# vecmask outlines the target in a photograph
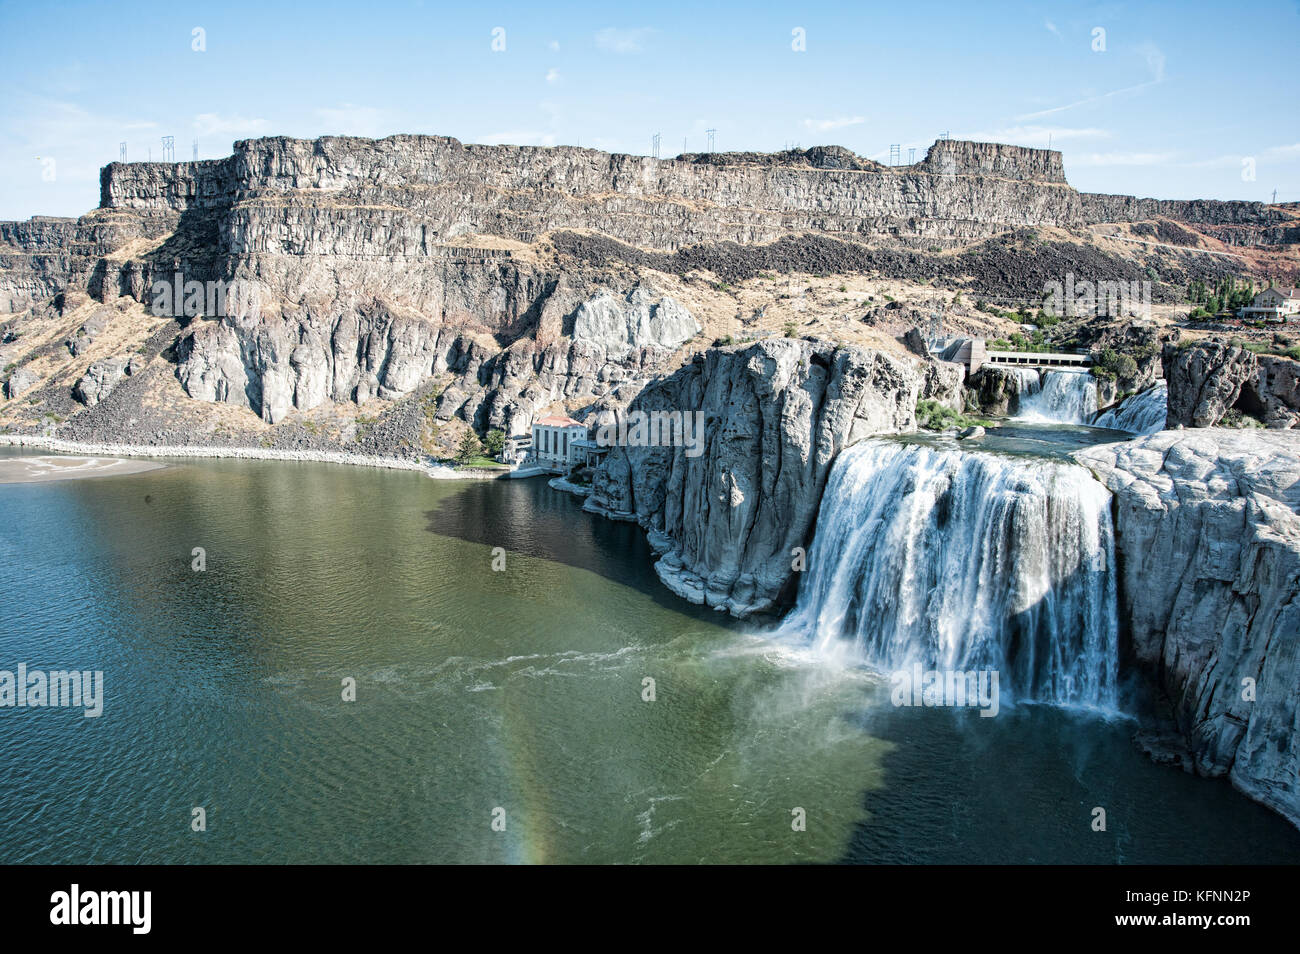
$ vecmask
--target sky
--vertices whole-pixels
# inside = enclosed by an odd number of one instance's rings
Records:
[[[174,136],[176,159],[221,158],[237,139],[265,136],[439,134],[469,142],[580,146],[649,155],[657,132],[664,157],[705,149],[710,128],[718,151],[838,144],[883,163],[896,142],[903,160],[920,159],[938,136],[1061,149],[1069,182],[1080,190],[1178,198],[1300,201],[1300,0],[1221,3],[930,2],[658,2],[651,4],[552,2],[312,2],[130,3],[0,0],[0,54],[8,69],[0,109],[0,220],[85,213],[99,203],[99,167],[117,159],[124,140],[129,160],[162,159],[162,136]]]

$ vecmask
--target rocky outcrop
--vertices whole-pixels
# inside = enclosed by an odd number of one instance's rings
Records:
[[[1169,393],[1168,427],[1211,427],[1217,425],[1233,410],[1248,415],[1269,428],[1288,429],[1300,425],[1300,363],[1282,356],[1257,354],[1243,347],[1216,340],[1208,340],[1184,346],[1167,345],[1163,353],[1164,371]]]
[[[1016,369],[985,365],[970,375],[967,384],[967,397],[966,404],[971,410],[988,415],[1004,417],[1018,412],[1021,394],[1037,392],[1039,385],[1039,374],[1031,369]]]
[[[338,303],[322,313],[304,309],[284,315],[197,322],[181,339],[177,351],[179,381],[193,398],[247,406],[272,425],[283,420],[291,409],[310,410],[328,402],[366,402],[372,399],[394,400],[409,394],[430,378],[446,375],[451,379],[437,399],[434,418],[445,421],[458,417],[482,430],[498,428],[510,434],[527,432],[537,411],[558,400],[603,394],[626,383],[639,382],[670,355],[655,346],[619,347],[614,361],[598,343],[561,337],[546,346],[524,337],[502,350],[489,338],[428,320],[422,315],[377,300],[357,308]]]
[[[124,356],[118,356],[93,362],[86,372],[73,387],[73,397],[88,407],[92,407],[104,399],[123,378],[135,370],[132,360]]]
[[[689,311],[670,297],[658,295],[651,289],[639,284],[626,295],[618,298],[605,290],[579,307],[574,320],[573,339],[590,342],[602,348],[609,359],[620,359],[634,349],[651,346],[673,351],[700,331],[701,327]]]
[[[5,383],[4,396],[11,400],[20,396],[38,383],[38,379],[34,373],[28,369],[20,368],[11,374]]]
[[[950,402],[960,398],[961,368],[827,343],[780,339],[739,347],[710,349],[672,375],[648,386],[619,415],[680,413],[701,416],[705,446],[696,457],[681,446],[614,446],[596,472],[585,509],[642,524],[660,557],[655,568],[662,582],[682,597],[742,616],[771,609],[790,595],[799,548],[807,546],[829,468],[841,449],[871,434],[914,430],[916,401],[927,394]]]
[[[1169,431],[1128,442],[1076,451],[1074,458],[1094,471],[1114,494],[1122,619],[1128,619],[1133,656],[1170,700],[1175,718],[1190,747],[1196,771],[1207,776],[1228,775],[1236,787],[1300,825],[1300,435],[1218,429]]]

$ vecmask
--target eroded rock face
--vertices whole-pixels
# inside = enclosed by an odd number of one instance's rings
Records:
[[[1242,385],[1253,376],[1256,370],[1255,355],[1246,349],[1212,341],[1184,347],[1166,346],[1164,352],[1165,376],[1169,386],[1169,404],[1168,427],[1211,427],[1218,423],[1239,398]]]
[[[5,398],[10,399],[17,398],[34,386],[39,381],[34,373],[27,369],[20,368],[13,372],[5,383]]]
[[[1230,410],[1238,410],[1275,429],[1290,429],[1300,424],[1300,363],[1281,356],[1256,354],[1244,348],[1219,341],[1209,340],[1184,347],[1166,346],[1162,355],[1169,388],[1169,427],[1212,427],[1218,424]]]
[[[985,364],[970,376],[967,385],[969,406],[985,414],[1004,417],[1013,414],[1018,410],[1020,397],[1027,387],[1031,376],[1022,369],[1014,369]],[[1037,390],[1038,374],[1033,373],[1033,389]]]
[[[1197,772],[1212,776],[1227,774],[1237,788],[1300,825],[1300,434],[1217,429],[1167,431],[1137,440],[1080,450],[1073,457],[1096,473],[1115,495],[1121,614],[1130,621],[1133,654],[1170,699],[1180,728],[1189,742]]]
[[[124,356],[118,356],[93,362],[85,373],[73,387],[73,397],[88,407],[92,407],[104,399],[129,372],[130,360]]]
[[[281,422],[291,409],[309,410],[330,401],[364,403],[372,399],[394,400],[410,393],[429,378],[450,373],[453,378],[438,398],[434,414],[442,422],[457,417],[483,430],[498,428],[509,434],[526,433],[537,411],[558,400],[595,394],[625,381],[639,381],[669,356],[653,346],[621,350],[619,360],[611,361],[602,346],[561,337],[544,346],[523,337],[502,351],[490,339],[433,322],[416,313],[377,301],[358,308],[344,304],[320,311],[303,310],[287,315],[197,322],[179,341],[177,374],[186,392],[197,399],[246,405],[272,425]]]
[[[672,375],[649,386],[617,415],[657,412],[703,414],[704,447],[698,456],[689,456],[685,447],[614,446],[596,472],[586,510],[642,523],[661,558],[655,568],[663,583],[683,597],[743,616],[773,608],[793,585],[795,547],[806,547],[829,469],[839,450],[869,435],[915,429],[915,403],[925,395],[950,402],[960,395],[962,369],[853,347],[837,348],[828,343],[783,339],[760,342],[743,348],[711,349]]]
[[[687,309],[670,297],[658,295],[647,286],[638,285],[621,298],[604,291],[579,307],[575,315],[573,337],[602,347],[610,359],[622,358],[634,349],[649,346],[675,350],[701,330],[701,326]]]

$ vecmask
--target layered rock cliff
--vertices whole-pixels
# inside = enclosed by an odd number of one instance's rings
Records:
[[[1209,429],[1164,432],[1134,441],[1076,451],[1075,459],[1093,470],[1114,494],[1122,619],[1127,621],[1133,657],[1170,699],[1175,719],[1190,746],[1196,771],[1209,776],[1227,775],[1237,788],[1300,824],[1300,438],[1289,433]]]
[[[960,401],[961,368],[821,342],[776,340],[739,348],[711,349],[674,374],[647,386],[620,415],[679,413],[703,415],[703,452],[692,457],[685,446],[615,445],[596,472],[586,506],[590,511],[641,523],[660,557],[654,568],[665,585],[683,597],[742,616],[771,609],[790,596],[801,548],[807,548],[829,468],[840,450],[868,435],[914,430],[917,400],[928,397],[954,404]]]
[[[1166,345],[1163,352],[1164,374],[1169,386],[1169,407],[1168,426],[1205,428],[1218,425],[1231,415],[1238,419],[1243,418],[1272,429],[1290,429],[1300,425],[1300,362],[1284,355],[1253,352],[1242,345],[1216,339],[1177,345]]]

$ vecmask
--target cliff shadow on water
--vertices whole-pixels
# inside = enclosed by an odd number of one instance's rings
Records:
[[[571,494],[550,488],[544,478],[469,481],[435,510],[426,511],[427,531],[490,547],[504,547],[509,557],[522,555],[585,570],[648,595],[659,605],[716,626],[739,629],[741,624],[725,614],[686,601],[663,586],[652,568],[658,557],[647,541],[645,531],[635,522],[596,519],[581,510],[581,501]]]

